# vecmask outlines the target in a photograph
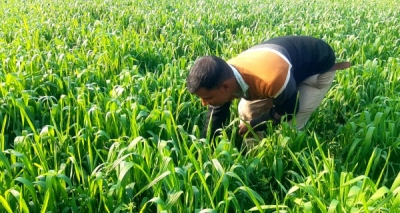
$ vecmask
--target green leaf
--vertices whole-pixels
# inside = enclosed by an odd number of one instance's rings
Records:
[[[32,182],[22,177],[17,177],[15,180],[22,183],[24,187],[27,187],[32,197],[34,203],[37,203],[37,200],[36,191]]]
[[[204,209],[200,211],[198,212],[200,213],[218,213],[216,210],[212,209]]]
[[[305,202],[303,206],[305,211],[303,212],[308,213],[313,213],[313,207],[311,202]]]
[[[400,171],[397,175],[397,176],[392,185],[390,189],[392,191],[396,190],[394,189],[400,186]],[[1,154],[0,152],[0,156],[1,158]]]
[[[367,206],[368,204],[369,206],[373,204],[376,200],[383,198],[385,195],[386,194],[390,192],[390,191],[387,187],[383,186],[384,187],[379,188],[369,199],[367,202]]]
[[[181,191],[173,192],[175,193],[170,193],[168,194],[168,198],[166,206],[166,208],[164,209],[169,210],[175,205],[179,198],[183,193],[183,191],[179,190]]]
[[[289,207],[285,205],[261,205],[261,209],[266,210],[275,210],[273,209],[280,211],[277,209],[286,209]],[[256,207],[254,207],[248,210],[249,211],[258,211],[260,210]]]
[[[357,177],[350,180],[346,182],[342,185],[339,187],[343,187],[351,185],[359,181],[366,179],[368,179],[368,177],[364,175],[361,175]]]
[[[46,195],[45,193],[44,198],[42,208],[40,212],[41,213],[45,213],[47,212],[47,208],[49,205],[51,193],[50,190],[46,190]]]
[[[339,203],[339,201],[335,199],[333,199],[330,204],[328,208],[328,213],[333,213],[337,212],[336,209],[337,211],[337,207]]]
[[[212,162],[215,168],[219,174],[221,178],[225,173],[225,172],[219,161],[216,159],[212,159]]]
[[[118,175],[118,181],[119,183],[122,182],[123,179],[128,171],[133,167],[134,167],[134,163],[133,162],[129,162],[124,161],[120,162],[120,173]]]
[[[11,208],[7,202],[1,194],[0,196],[0,203],[1,203],[3,208],[5,208],[5,209],[8,213],[12,213],[13,212]]]
[[[135,195],[134,198],[141,194],[143,192],[147,190],[156,184],[171,173],[170,171],[167,171],[161,174],[161,175],[157,177],[152,181],[148,184]]]

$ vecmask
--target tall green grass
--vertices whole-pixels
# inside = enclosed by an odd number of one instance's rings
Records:
[[[274,212],[396,212],[400,210],[400,167],[399,163],[400,127],[400,75],[399,4],[395,1],[286,1],[175,1],[76,1],[66,0],[22,1],[10,0],[0,2],[0,155],[0,212]],[[282,35],[310,35],[324,39],[334,48],[339,61],[348,60],[354,64],[350,69],[339,71],[326,98],[302,131],[295,130],[286,124],[268,128],[268,136],[251,150],[243,150],[238,132],[237,108],[233,105],[230,123],[214,141],[198,138],[205,110],[198,99],[186,91],[185,81],[188,70],[196,58],[203,55],[214,54],[227,59],[266,39]]]

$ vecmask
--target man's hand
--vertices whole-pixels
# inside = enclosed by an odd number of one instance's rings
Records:
[[[238,133],[243,137],[248,131],[247,125],[244,123],[240,123],[239,128],[239,129]]]

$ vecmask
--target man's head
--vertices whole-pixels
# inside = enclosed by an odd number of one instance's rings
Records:
[[[218,57],[214,56],[205,56],[196,60],[187,78],[187,87],[190,93],[195,94],[201,98],[203,105],[210,105],[219,106],[233,99],[233,95],[236,89],[234,83],[234,76],[231,67],[222,59]]]

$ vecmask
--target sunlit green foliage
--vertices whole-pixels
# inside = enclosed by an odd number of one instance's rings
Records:
[[[0,212],[247,212],[400,212],[400,83],[400,4],[393,0],[373,1],[280,0],[276,1],[248,0],[199,1],[179,0],[161,1],[145,0],[84,1],[80,0],[7,0],[0,3]],[[185,78],[192,63],[199,56],[213,54],[227,59],[262,41],[280,35],[310,35],[321,38],[331,44],[337,54],[338,61],[348,60],[354,64],[351,68],[338,73],[330,91],[303,131],[297,131],[284,124],[274,128],[269,127],[267,136],[253,150],[243,150],[237,133],[236,107],[232,107],[231,122],[213,142],[198,138],[204,112],[198,99],[186,91]]]

